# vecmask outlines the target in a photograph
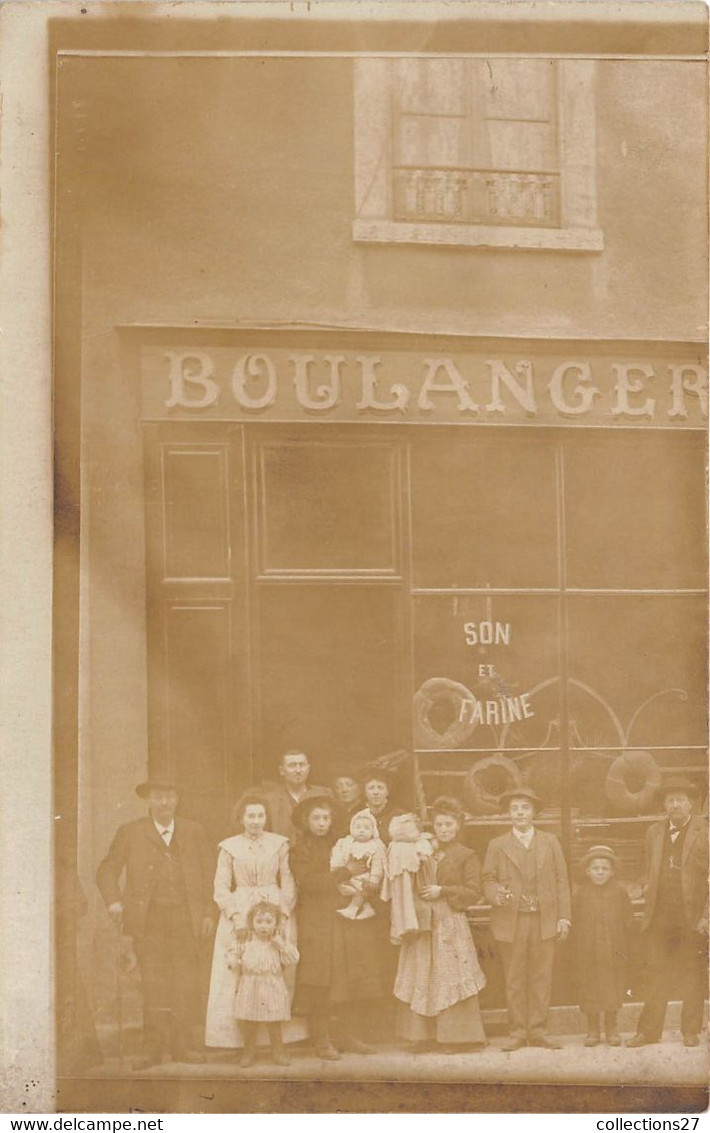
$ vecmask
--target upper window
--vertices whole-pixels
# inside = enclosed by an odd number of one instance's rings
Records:
[[[595,251],[603,248],[602,234],[596,225],[593,63],[584,60],[407,58],[357,60],[355,66],[355,123],[356,215],[353,230],[355,240],[501,247],[554,248]]]

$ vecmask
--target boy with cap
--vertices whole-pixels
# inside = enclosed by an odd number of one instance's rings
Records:
[[[503,962],[511,1037],[503,1050],[514,1051],[526,1045],[548,1049],[560,1049],[560,1045],[547,1037],[546,1030],[551,991],[555,941],[567,938],[571,924],[570,892],[565,861],[559,841],[554,835],[536,829],[532,822],[540,800],[530,788],[520,787],[503,795],[500,802],[507,803],[512,827],[509,833],[495,838],[489,843],[483,870],[484,893],[491,906],[491,930],[500,950]]]
[[[97,884],[113,921],[131,941],[128,968],[141,967],[145,1053],[133,1066],[137,1070],[161,1063],[166,1056],[181,1062],[204,1062],[204,1055],[194,1049],[191,1039],[197,1017],[198,985],[198,943],[201,937],[208,937],[214,929],[212,890],[214,859],[203,828],[196,822],[176,815],[179,796],[172,780],[155,776],[135,789],[138,796],[148,802],[148,816],[121,826],[97,872]]]
[[[693,802],[699,792],[687,779],[675,777],[664,783],[661,793],[666,818],[648,828],[645,846],[645,908],[642,927],[646,940],[647,992],[636,1035],[626,1042],[630,1048],[659,1042],[662,1034],[667,1003],[676,982],[682,999],[681,1028],[684,1044],[689,1047],[699,1046],[704,1001],[707,989],[708,883],[708,836],[706,819],[692,814]]]
[[[594,845],[584,855],[579,863],[583,878],[575,890],[573,898],[573,938],[579,989],[579,1005],[587,1017],[587,1034],[584,1046],[595,1047],[601,1042],[601,1022],[603,1014],[605,1036],[609,1046],[620,1046],[622,1041],[617,1027],[618,1011],[623,1002],[628,981],[629,948],[633,922],[633,909],[626,889],[616,876],[619,866],[618,857],[608,845]]]

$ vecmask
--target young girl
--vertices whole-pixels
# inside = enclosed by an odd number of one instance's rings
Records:
[[[413,812],[392,817],[389,826],[390,843],[387,849],[387,879],[383,895],[385,899],[391,900],[391,924],[390,939],[393,944],[398,944],[409,935],[431,931],[432,919],[431,904],[422,899],[421,892],[424,887],[435,883],[432,836],[424,834],[418,817]]]
[[[327,1060],[337,1060],[341,1056],[331,1040],[331,1016],[338,1016],[339,1046],[351,1052],[366,1053],[372,1049],[364,1040],[364,1034],[369,1030],[372,1004],[383,994],[377,932],[378,916],[354,921],[338,916],[338,910],[350,900],[339,889],[367,871],[366,862],[350,856],[342,868],[331,869],[331,853],[337,839],[332,833],[335,804],[333,798],[312,796],[304,799],[294,808],[293,819],[300,831],[291,851],[291,865],[298,889],[299,945],[301,960],[297,973],[296,1006],[307,1014],[317,1056]]]
[[[579,1005],[587,1017],[586,1046],[598,1046],[601,1036],[601,1016],[603,1012],[606,1040],[609,1046],[621,1046],[617,1025],[617,1013],[624,999],[629,950],[629,941],[633,923],[632,905],[625,888],[614,876],[619,863],[612,849],[604,845],[596,845],[583,856],[580,867],[584,872],[584,879],[577,888],[573,899],[572,933],[576,948],[579,977]]]
[[[244,1036],[244,1051],[240,1063],[243,1068],[254,1064],[259,1023],[267,1025],[274,1063],[283,1066],[290,1065],[290,1059],[283,1047],[280,1022],[290,1020],[290,996],[283,976],[283,967],[297,963],[299,958],[298,950],[286,941],[279,931],[282,918],[279,906],[267,901],[262,901],[252,906],[247,915],[247,931],[235,930],[232,943],[228,951],[228,964],[237,974],[237,987],[234,1005],[234,1016],[241,1024]]]
[[[345,895],[352,891],[349,903],[338,911],[339,915],[351,920],[364,920],[375,916],[375,910],[367,899],[367,890],[379,890],[385,877],[386,851],[384,843],[379,839],[376,820],[369,810],[361,810],[352,817],[350,824],[350,834],[339,839],[333,848],[331,856],[331,871],[344,868],[349,858],[366,863],[367,871],[357,876],[351,876],[340,892]]]

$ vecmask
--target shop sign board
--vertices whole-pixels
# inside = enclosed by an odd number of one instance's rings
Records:
[[[637,353],[571,353],[560,347],[553,352],[481,351],[478,345],[443,351],[432,337],[426,349],[294,349],[255,338],[238,346],[141,345],[142,417],[147,420],[215,420],[291,422],[548,425],[705,428],[708,403],[707,371],[700,349],[686,348],[673,355],[666,350],[657,356]]]

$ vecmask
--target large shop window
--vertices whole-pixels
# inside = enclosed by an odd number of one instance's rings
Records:
[[[497,820],[499,793],[514,783],[531,783],[545,803],[544,820],[563,830],[574,858],[591,841],[611,838],[625,857],[629,876],[638,877],[643,826],[658,807],[654,787],[670,769],[681,770],[705,785],[706,741],[704,483],[702,437],[622,433],[558,434],[430,437],[412,448],[413,606],[415,668],[414,729],[419,774],[428,799],[441,790],[462,794],[481,832]]]
[[[461,796],[470,815],[469,837],[481,850],[504,819],[499,795],[512,784],[530,783],[544,802],[543,823],[561,833],[573,860],[593,841],[611,841],[623,857],[629,880],[639,878],[643,833],[658,804],[654,788],[672,768],[694,778],[704,791],[707,745],[705,648],[707,576],[704,536],[704,437],[692,432],[455,427],[241,426],[206,423],[150,426],[146,434],[151,759],[177,776],[197,818],[218,825],[241,786],[275,774],[280,753],[291,747],[304,747],[321,782],[334,760],[349,759],[354,767],[396,750],[410,753],[400,785],[400,802],[424,807],[443,791]]]
[[[590,251],[601,250],[604,241],[596,222],[594,64],[585,60],[440,58],[408,58],[396,60],[362,59],[355,62],[355,101],[356,215],[353,230],[355,240],[499,247],[551,248]]]

